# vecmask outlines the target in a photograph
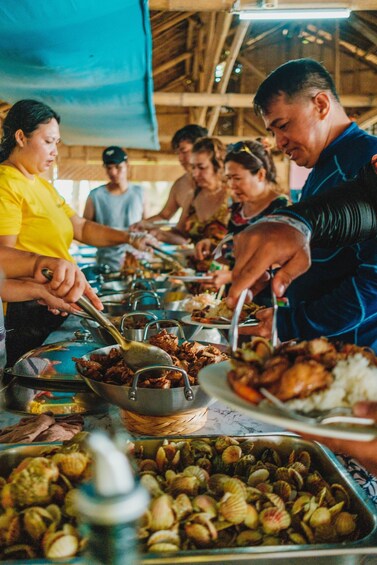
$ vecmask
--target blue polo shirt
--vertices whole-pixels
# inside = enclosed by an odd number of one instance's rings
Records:
[[[346,247],[330,249],[314,249],[312,253],[312,265],[309,271],[292,283],[287,292],[291,308],[278,310],[278,333],[282,341],[294,338],[309,339],[320,336],[334,337],[347,342],[370,346],[377,352],[377,240],[372,240],[364,243]],[[356,123],[352,124],[322,152],[318,161],[307,179],[302,192],[302,199],[328,191],[345,181],[354,178],[363,165],[368,163],[373,155],[377,153],[377,137],[370,135],[358,127]]]

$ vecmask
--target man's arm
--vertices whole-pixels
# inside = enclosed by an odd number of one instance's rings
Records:
[[[176,213],[179,208],[179,205],[176,198],[177,184],[179,180],[178,178],[173,184],[170,190],[168,198],[164,206],[161,211],[157,214],[153,216],[146,219],[146,221],[150,222],[154,222],[160,220],[169,220]]]
[[[95,219],[95,209],[93,201],[89,195],[88,197],[85,206],[84,210],[83,215],[84,218],[90,221],[94,221]]]

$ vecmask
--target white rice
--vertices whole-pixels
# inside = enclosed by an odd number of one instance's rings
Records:
[[[304,412],[308,412],[315,409],[322,410],[335,407],[342,406],[352,407],[358,401],[366,400],[377,401],[377,367],[370,364],[368,359],[359,353],[344,360],[340,360],[335,366],[332,371],[334,377],[334,381],[330,387],[322,391],[316,392],[304,399],[296,399],[285,402],[290,408]]]
[[[212,293],[204,293],[188,297],[181,302],[186,312],[192,312],[195,310],[201,310],[208,306],[216,306],[220,304],[221,300],[216,298],[216,295]]]

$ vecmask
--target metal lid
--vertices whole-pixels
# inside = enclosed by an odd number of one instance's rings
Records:
[[[47,385],[67,385],[70,389],[83,388],[87,388],[76,368],[75,361],[71,358],[79,358],[99,347],[99,343],[84,341],[64,341],[46,345],[36,348],[25,354],[16,362],[11,371],[12,375],[23,379],[30,380],[31,386],[37,379],[40,387],[43,380],[43,388],[47,388]]]

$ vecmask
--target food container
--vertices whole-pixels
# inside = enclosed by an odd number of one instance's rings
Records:
[[[132,310],[151,310],[151,306],[160,310],[161,304],[158,294],[153,291],[129,291],[131,292],[117,293],[111,293],[99,296],[104,306],[104,313],[113,316],[122,316],[123,314]]]
[[[119,385],[115,385],[102,382],[87,377],[85,367],[77,363],[77,369],[85,382],[94,392],[107,401],[125,410],[148,416],[167,416],[183,412],[204,408],[215,402],[201,388],[199,385],[190,386],[187,380],[186,387],[181,387],[166,389],[138,388],[138,383],[139,377],[145,370],[136,371],[132,387]],[[97,354],[108,355],[110,350],[114,347],[119,350],[119,346],[108,346],[91,352]],[[81,356],[86,360],[90,360],[90,353]],[[177,366],[173,370],[180,370]]]
[[[254,442],[258,452],[271,447],[286,456],[294,450],[303,449],[310,453],[316,467],[329,482],[341,484],[347,491],[350,497],[353,511],[358,515],[360,523],[360,537],[358,541],[309,545],[236,547],[221,549],[206,549],[160,554],[155,553],[143,554],[140,559],[141,565],[190,565],[194,564],[207,565],[215,563],[222,565],[229,563],[248,563],[268,565],[289,565],[293,564],[318,565],[376,565],[377,531],[376,508],[366,496],[362,490],[351,478],[332,453],[318,444],[309,442],[297,437],[282,434],[266,435],[257,434],[236,439],[248,439]],[[12,447],[6,446],[0,447],[0,476],[7,476],[25,458],[31,456],[39,456],[57,444],[35,444]],[[135,441],[136,450],[143,448],[144,456],[153,459],[156,455],[158,449],[166,438],[146,438]],[[47,565],[52,562],[45,559],[6,562],[15,565]],[[84,565],[84,559],[77,557],[63,562],[73,565]],[[183,436],[169,439],[176,440],[191,439]],[[195,436],[194,440],[202,440],[201,436]]]
[[[6,374],[4,378],[5,389],[3,393],[5,408],[9,410],[29,414],[37,414],[47,411],[53,411],[56,415],[74,413],[95,413],[107,411],[108,407],[107,403],[95,396],[77,371],[72,357],[80,357],[98,347],[98,343],[86,341],[64,341],[42,346],[24,354]]]

